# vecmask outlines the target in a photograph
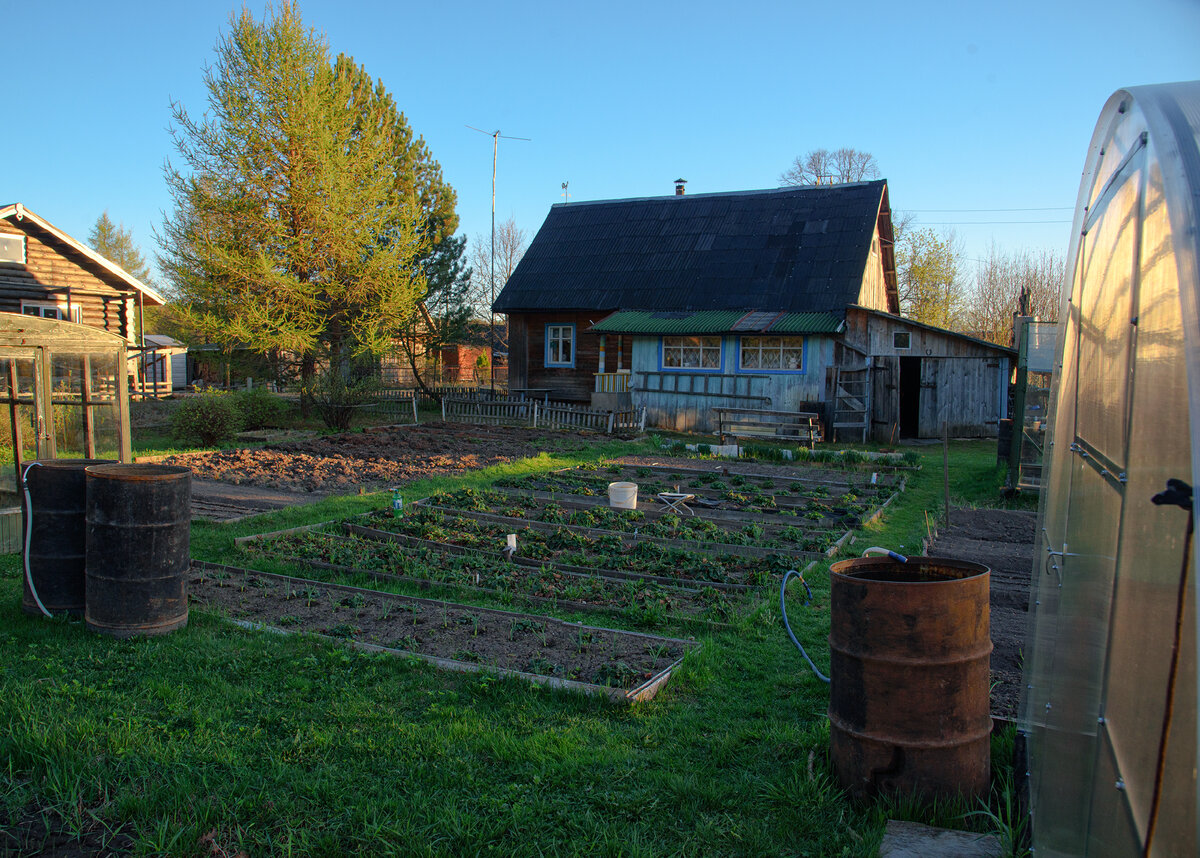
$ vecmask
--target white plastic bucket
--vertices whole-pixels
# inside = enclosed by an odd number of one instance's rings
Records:
[[[610,507],[622,509],[636,509],[638,488],[637,483],[627,482],[613,482],[608,485],[609,503]]]

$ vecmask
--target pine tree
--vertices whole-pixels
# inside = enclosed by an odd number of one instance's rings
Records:
[[[89,243],[92,249],[105,258],[116,264],[144,284],[152,286],[152,277],[149,267],[136,244],[131,231],[120,224],[114,224],[105,210],[97,219],[89,235]]]

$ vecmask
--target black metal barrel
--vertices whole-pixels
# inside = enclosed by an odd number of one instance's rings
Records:
[[[113,463],[112,459],[44,459],[28,464],[25,472],[29,493],[29,504],[23,504],[23,534],[28,534],[28,553],[29,577],[23,579],[22,610],[29,614],[42,615],[28,581],[30,577],[41,604],[52,614],[65,613],[82,617],[85,607],[85,546],[86,524],[85,511],[86,489],[85,467]]]
[[[191,471],[187,468],[149,464],[97,465],[86,469],[86,624],[89,629],[119,637],[165,634],[185,625],[188,618],[186,575],[189,563],[189,542]]]

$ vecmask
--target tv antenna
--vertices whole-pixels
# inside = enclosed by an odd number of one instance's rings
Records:
[[[491,306],[494,302],[495,296],[495,216],[496,178],[498,147],[498,139],[505,139],[531,142],[529,138],[502,135],[499,129],[493,132],[488,132],[473,126],[465,125],[470,129],[484,134],[493,138],[493,159],[491,209],[491,271],[489,279],[489,289],[490,301],[489,306],[490,320],[489,329],[490,341],[489,346],[491,350],[489,365],[490,386],[493,394],[495,390],[495,313]]]

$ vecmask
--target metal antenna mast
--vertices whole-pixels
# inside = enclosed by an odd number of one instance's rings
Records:
[[[474,126],[466,125],[466,127],[493,138],[493,160],[491,210],[491,239],[489,291],[490,297],[489,309],[490,317],[489,334],[490,340],[489,347],[491,351],[489,365],[490,386],[494,396],[495,382],[495,314],[491,306],[494,302],[495,296],[495,209],[498,142],[500,138],[529,142],[530,138],[517,137],[502,135],[499,129],[493,132],[487,132]]]

